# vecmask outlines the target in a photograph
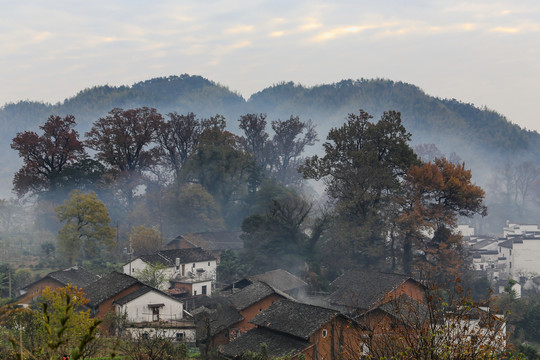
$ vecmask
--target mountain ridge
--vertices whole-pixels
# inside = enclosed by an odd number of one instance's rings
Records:
[[[321,140],[316,151],[320,150],[329,129],[343,124],[347,115],[362,109],[373,115],[376,120],[384,111],[396,110],[401,112],[404,125],[412,134],[413,144],[434,143],[446,154],[456,152],[472,168],[476,178],[484,182],[486,174],[493,172],[493,164],[501,164],[512,159],[537,161],[532,151],[540,145],[540,133],[520,128],[492,109],[482,108],[453,99],[443,99],[431,96],[417,86],[399,81],[383,79],[346,79],[330,84],[324,84],[307,87],[293,82],[280,82],[256,92],[246,99],[227,87],[198,75],[183,74],[140,81],[130,85],[113,86],[107,85],[96,86],[81,90],[75,95],[55,104],[25,100],[6,104],[0,108],[0,147],[6,155],[0,162],[3,173],[11,171],[10,178],[17,169],[16,153],[8,147],[17,132],[37,129],[51,114],[63,116],[69,114],[76,116],[80,135],[89,129],[93,122],[115,107],[127,108],[145,106],[154,107],[163,114],[175,111],[179,113],[193,112],[200,117],[207,117],[217,114],[225,115],[230,130],[238,132],[237,121],[240,115],[248,113],[266,113],[269,121],[294,115],[304,120],[311,119],[316,126]],[[5,174],[2,182],[5,186]]]

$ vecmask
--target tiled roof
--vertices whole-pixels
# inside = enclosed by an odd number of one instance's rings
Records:
[[[239,310],[243,310],[255,303],[273,294],[277,294],[283,298],[287,298],[291,299],[289,296],[282,292],[273,288],[265,283],[261,282],[254,282],[254,283],[233,294],[229,296],[229,299],[235,307]]]
[[[204,232],[183,234],[181,237],[193,244],[207,250],[214,251],[219,251],[231,249],[232,250],[239,250],[243,248],[243,241],[239,236],[243,233],[240,231],[219,231],[215,232]]]
[[[262,274],[252,276],[248,277],[253,280],[260,281],[264,282],[269,285],[275,289],[285,292],[298,288],[305,287],[308,285],[304,281],[288,272],[284,270],[280,269],[275,269],[277,270],[268,271]]]
[[[146,285],[145,285],[140,288],[130,293],[125,296],[114,301],[114,303],[121,305],[123,305],[138,298],[143,295],[149,292],[154,292],[159,294],[163,296],[178,302],[180,302],[179,300],[159,290]]]
[[[228,344],[220,347],[219,352],[223,355],[230,358],[239,358],[248,351],[253,352],[260,353],[262,343],[266,344],[269,358],[273,358],[289,356],[291,357],[303,351],[313,345],[308,341],[284,334],[277,333],[267,329],[261,328],[256,328],[249,331]]]
[[[388,302],[384,303],[362,315],[361,317],[367,316],[370,313],[379,310],[385,312],[404,324],[411,327],[423,325],[428,320],[429,316],[428,307],[424,304],[413,299],[406,295],[401,295],[401,296]]]
[[[134,285],[138,284],[143,285],[137,279],[125,274],[117,272],[112,272],[89,285],[84,288],[87,297],[90,301],[88,304],[89,307],[93,308],[122,291]]]
[[[244,319],[237,309],[236,310],[227,299],[220,298],[216,298],[206,305],[194,310],[195,318],[202,324],[208,323],[211,335],[213,336],[225,329],[229,328],[235,324],[240,322]],[[204,326],[198,329],[199,334],[197,336],[200,340],[206,336]],[[202,308],[202,311],[197,311]]]
[[[512,249],[513,248],[513,244],[514,240],[510,239],[500,243],[499,244],[498,246],[501,247],[508,248]]]
[[[258,314],[250,321],[255,325],[298,337],[307,340],[313,333],[321,328],[325,324],[335,317],[339,315],[338,311],[288,300],[280,300]]]
[[[216,257],[205,250],[201,248],[197,247],[195,248],[164,250],[160,251],[153,254],[139,256],[144,262],[154,264],[158,263],[169,267],[175,266],[176,258],[179,258],[181,263],[185,264],[190,263],[208,261],[215,261]]]
[[[145,285],[121,298],[117,299],[113,302],[115,304],[124,305],[128,303],[153,290],[151,287]]]
[[[227,291],[231,290],[234,288],[240,289],[258,281],[263,282],[275,289],[286,293],[292,290],[304,287],[308,285],[301,279],[282,269],[277,269],[260,274],[249,276],[223,288],[222,290]]]
[[[52,272],[46,275],[44,278],[50,278],[58,282],[63,285],[71,284],[79,288],[82,288],[99,279],[100,277],[88,271],[82,267],[78,266],[74,266],[69,268]],[[41,279],[37,281],[24,287],[27,288],[31,285],[42,280]]]
[[[360,271],[355,270],[347,272],[339,277],[330,284],[333,290],[328,300],[332,304],[366,310],[371,308],[387,294],[403,283],[410,279],[416,281],[410,277],[405,275],[370,271]]]

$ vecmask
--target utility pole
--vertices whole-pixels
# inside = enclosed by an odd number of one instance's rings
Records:
[[[9,290],[9,298],[12,298],[12,279],[11,272],[11,268],[8,264],[8,274]]]

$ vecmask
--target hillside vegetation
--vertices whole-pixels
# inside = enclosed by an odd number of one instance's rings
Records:
[[[69,114],[74,115],[77,121],[77,130],[82,134],[90,129],[92,122],[117,107],[126,109],[143,106],[154,107],[162,114],[172,112],[183,113],[194,112],[197,116],[206,117],[218,114],[224,115],[231,131],[238,132],[237,118],[245,113],[266,113],[269,119],[285,119],[293,114],[304,120],[311,119],[321,139],[312,152],[319,152],[329,130],[342,124],[347,114],[363,109],[377,118],[386,110],[400,110],[405,128],[412,133],[412,144],[436,144],[442,153],[448,155],[453,152],[472,169],[475,181],[486,187],[491,182],[494,175],[509,162],[516,164],[528,161],[536,161],[534,151],[540,144],[540,134],[520,128],[495,111],[460,102],[455,99],[442,99],[430,96],[414,85],[382,79],[344,80],[336,83],[307,87],[290,82],[278,83],[254,94],[247,100],[236,92],[200,76],[184,75],[144,80],[130,86],[98,86],[83,90],[74,96],[56,104],[50,104],[28,100],[7,104],[0,108],[0,148],[4,155],[0,160],[2,197],[10,196],[12,176],[20,165],[15,152],[10,149],[10,143],[17,132],[35,130],[52,114],[63,116]]]

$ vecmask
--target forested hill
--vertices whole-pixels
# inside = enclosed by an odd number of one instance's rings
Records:
[[[382,79],[368,80],[345,80],[332,84],[306,87],[289,82],[274,85],[252,95],[248,100],[226,87],[199,76],[181,75],[142,81],[130,86],[98,86],[80,91],[77,95],[56,104],[48,104],[29,101],[7,104],[0,108],[0,148],[4,154],[0,164],[2,172],[2,188],[9,187],[12,174],[17,169],[16,154],[9,147],[11,140],[18,131],[35,130],[50,114],[61,115],[72,114],[76,117],[81,135],[90,128],[91,123],[115,107],[127,108],[145,106],[154,107],[164,114],[174,111],[180,113],[195,112],[200,118],[222,113],[227,119],[229,127],[235,132],[238,115],[252,112],[267,113],[270,119],[287,118],[292,114],[298,115],[305,120],[309,118],[316,124],[320,139],[324,140],[329,128],[342,125],[347,114],[363,109],[378,118],[384,110],[400,110],[406,128],[412,133],[414,144],[435,143],[446,155],[454,151],[472,168],[476,178],[485,177],[495,164],[501,164],[516,157],[522,160],[533,159],[533,152],[540,144],[539,133],[524,130],[508,121],[505,117],[491,110],[483,109],[454,100],[439,99],[428,95],[414,85]]]

